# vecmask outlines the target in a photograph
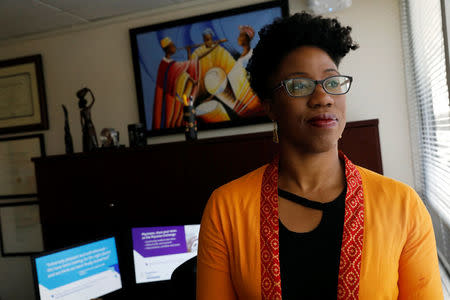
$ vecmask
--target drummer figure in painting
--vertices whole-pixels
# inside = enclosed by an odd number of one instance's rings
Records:
[[[183,108],[182,97],[185,95],[194,99],[197,95],[198,91],[199,67],[199,61],[216,48],[214,46],[209,49],[200,55],[191,57],[190,52],[191,46],[185,47],[189,59],[186,61],[176,61],[171,57],[177,52],[177,47],[169,37],[165,37],[159,41],[164,52],[164,56],[161,61],[158,70],[155,91],[153,111],[152,129],[174,128],[182,126],[183,114],[182,116]]]
[[[192,58],[201,57],[205,57],[200,61],[199,68],[199,87],[198,96],[199,100],[203,100],[207,99],[210,95],[206,89],[204,82],[205,76],[210,69],[215,68],[219,68],[223,70],[227,75],[233,66],[235,62],[234,58],[232,56],[225,48],[220,45],[222,43],[227,42],[227,39],[214,40],[215,36],[214,31],[210,28],[206,28],[202,33],[203,44],[191,46],[194,48],[197,47],[192,54]]]
[[[193,94],[195,83],[197,79],[198,63],[195,59],[183,62],[176,62],[171,58],[176,52],[176,46],[169,37],[165,37],[159,42],[165,54],[161,61],[158,70],[155,91],[153,111],[152,129],[172,128],[182,125],[182,103],[176,99],[176,83],[182,75],[185,79],[185,85],[183,89],[182,94],[189,90],[189,95]]]

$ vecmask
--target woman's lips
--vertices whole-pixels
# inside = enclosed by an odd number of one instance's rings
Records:
[[[335,114],[320,114],[308,120],[309,124],[315,127],[322,128],[331,128],[337,126],[338,120]]]

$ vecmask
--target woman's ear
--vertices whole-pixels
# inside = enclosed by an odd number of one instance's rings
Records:
[[[276,119],[276,115],[274,111],[273,102],[273,100],[271,99],[264,99],[263,103],[263,107],[268,117],[273,121],[277,120]]]

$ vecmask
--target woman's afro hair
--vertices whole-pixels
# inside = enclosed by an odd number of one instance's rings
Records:
[[[260,40],[253,50],[253,54],[249,62],[247,69],[250,74],[250,81],[251,87],[262,101],[271,97],[271,90],[268,86],[268,81],[270,77],[274,73],[282,60],[287,54],[299,47],[304,46],[315,46],[325,51],[338,67],[342,58],[351,50],[355,50],[359,47],[352,39],[350,35],[351,27],[347,26],[342,26],[337,19],[325,18],[321,16],[314,16],[305,12],[298,13],[286,18],[278,18],[271,24],[265,26],[259,32]]]

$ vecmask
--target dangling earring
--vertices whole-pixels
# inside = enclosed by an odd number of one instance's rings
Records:
[[[278,130],[278,126],[276,121],[273,121],[274,128],[273,129],[273,142],[275,143],[279,143]]]

